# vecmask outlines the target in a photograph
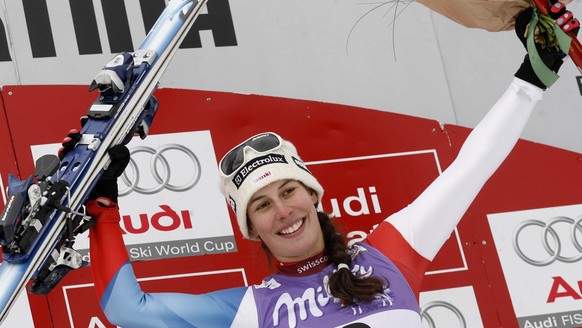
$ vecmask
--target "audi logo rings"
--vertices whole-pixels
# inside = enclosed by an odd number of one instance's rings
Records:
[[[442,308],[452,312],[457,319],[459,324],[459,328],[467,328],[467,324],[465,319],[461,311],[455,306],[450,303],[443,301],[434,301],[426,303],[422,306],[421,311],[421,316],[425,321],[428,325],[429,328],[437,328],[435,321],[429,313],[430,310],[436,308]],[[442,325],[439,327],[451,327],[450,322],[447,322],[446,325]]]
[[[524,221],[515,228],[512,239],[513,247],[517,255],[525,262],[537,267],[546,266],[556,261],[567,263],[574,263],[582,260],[582,244],[577,236],[577,232],[582,233],[582,214],[574,219],[562,216],[558,216],[551,219],[546,223],[542,221],[533,219]],[[531,226],[536,226],[541,227],[540,241],[542,246],[549,256],[541,259],[534,259],[528,256],[524,253],[522,245],[520,245],[520,235],[525,228]],[[552,227],[559,222],[570,224],[569,234],[570,240],[574,247],[579,253],[571,256],[566,256],[562,254],[563,248],[563,237]],[[548,240],[550,235],[554,241],[553,243]]]
[[[201,165],[196,155],[189,149],[182,145],[173,143],[164,145],[157,149],[146,146],[138,146],[131,149],[131,155],[128,167],[121,176],[121,179],[128,188],[119,191],[119,196],[125,196],[133,191],[143,194],[154,194],[164,189],[177,192],[185,191],[194,187],[200,179],[201,175]],[[143,181],[144,174],[140,170],[134,158],[137,153],[145,153],[151,155],[150,163],[149,167],[151,175],[156,182],[152,185],[144,186],[139,183]],[[166,156],[169,151],[177,151],[186,156],[187,160],[185,163],[180,163],[180,166],[187,166],[185,175],[171,181],[171,179],[177,172],[171,168],[170,162]],[[180,184],[174,181],[181,181],[184,179],[189,179]],[[128,170],[132,173],[131,178]]]

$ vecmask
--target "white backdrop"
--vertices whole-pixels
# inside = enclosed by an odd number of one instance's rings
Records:
[[[223,2],[230,8],[237,46],[215,47],[211,30],[201,31],[202,48],[180,50],[162,81],[161,87],[223,91],[278,96],[346,104],[428,118],[472,128],[505,88],[521,61],[524,50],[512,31],[494,33],[462,27],[417,3],[401,0],[373,3],[360,0],[277,1],[255,0]],[[22,1],[0,0],[0,16],[6,32],[11,61],[0,62],[0,85],[25,84],[88,84],[101,67],[114,55],[110,50],[101,1],[94,0],[93,4],[103,54],[79,55],[69,0],[47,0],[48,14],[57,57],[33,58]],[[578,126],[582,119],[580,90],[576,78],[579,73],[571,62],[562,68],[562,78],[548,93],[531,120],[523,136],[526,139],[578,152],[582,151],[582,134]],[[138,0],[125,0],[133,45],[136,49],[146,33]],[[568,5],[575,12],[582,12],[580,1]]]

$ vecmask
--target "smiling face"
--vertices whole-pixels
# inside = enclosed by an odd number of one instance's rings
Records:
[[[307,189],[303,184],[295,180],[278,180],[260,189],[252,196],[247,208],[247,215],[251,225],[250,232],[251,236],[260,238],[279,261],[284,262],[295,262],[311,257],[324,249],[324,239],[319,223],[315,205],[318,199],[317,194],[312,190]]]

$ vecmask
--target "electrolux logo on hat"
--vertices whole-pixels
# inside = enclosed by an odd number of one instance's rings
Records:
[[[256,169],[261,167],[265,165],[273,164],[277,163],[288,164],[288,163],[284,156],[279,154],[268,154],[268,155],[257,157],[250,161],[246,164],[237,172],[232,181],[233,181],[238,190],[242,184],[247,177],[252,172]]]

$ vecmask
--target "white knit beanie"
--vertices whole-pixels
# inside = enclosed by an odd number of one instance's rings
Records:
[[[224,156],[220,163],[220,190],[227,200],[234,212],[242,235],[247,239],[251,239],[247,222],[247,206],[250,199],[257,191],[275,181],[291,179],[299,181],[316,192],[320,204],[324,190],[320,184],[307,168],[298,155],[295,146],[290,142],[271,132],[267,132],[253,136],[233,149]],[[279,139],[278,145],[273,149],[258,152],[251,144],[262,138]],[[228,176],[224,171],[223,166],[227,167]],[[228,172],[230,168],[234,172]],[[233,157],[233,153],[238,154]]]

